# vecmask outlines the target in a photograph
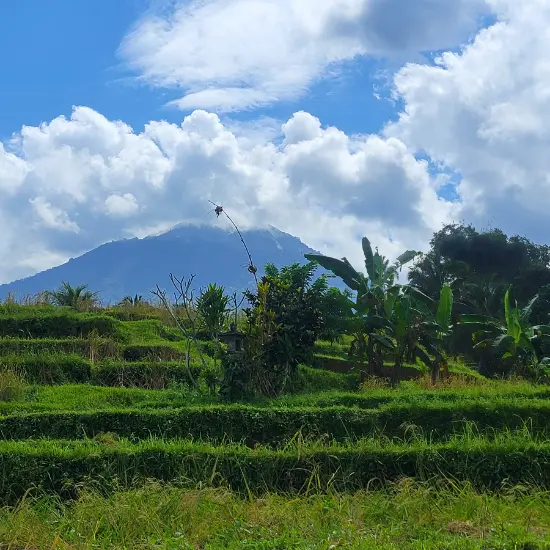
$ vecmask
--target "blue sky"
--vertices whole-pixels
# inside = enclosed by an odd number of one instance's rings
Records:
[[[87,105],[111,119],[121,119],[138,131],[152,119],[165,119],[172,122],[181,122],[183,112],[165,104],[178,96],[178,91],[168,89],[158,90],[136,82],[134,74],[126,68],[124,62],[117,53],[121,40],[150,5],[147,0],[57,0],[53,3],[40,0],[16,0],[8,3],[0,20],[0,51],[8,52],[3,61],[3,84],[0,90],[0,103],[4,107],[0,122],[0,139],[4,140],[24,125],[37,125],[63,114],[69,115],[73,105]],[[384,84],[377,77],[381,64],[375,60],[361,60],[340,68],[339,77],[312,86],[306,97],[266,107],[261,110],[261,115],[286,120],[297,110],[303,109],[318,117],[327,125],[336,125],[347,133],[377,132],[396,112],[392,102],[374,97],[374,88]],[[258,117],[258,112],[232,113],[232,119],[249,120]]]
[[[484,227],[490,224],[543,242],[548,233],[550,117],[546,91],[550,86],[546,54],[550,31],[550,8],[544,0],[455,0],[174,0],[16,0],[0,7],[0,47],[3,54],[0,104],[0,283],[62,262],[108,240],[156,233],[180,222],[204,223],[209,199],[224,204],[244,228],[272,225],[299,237],[313,248],[360,261],[360,238],[366,234],[389,257],[409,248],[425,249],[432,234],[446,222],[462,220]]]

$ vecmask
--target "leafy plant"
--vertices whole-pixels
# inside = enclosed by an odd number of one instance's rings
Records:
[[[195,308],[202,321],[204,327],[208,333],[210,338],[216,341],[225,324],[228,311],[229,297],[224,294],[224,288],[215,284],[209,284],[205,290],[201,290],[199,296],[196,301]]]
[[[10,369],[0,370],[0,402],[16,401],[21,399],[24,393],[26,386],[23,378]]]
[[[135,307],[139,305],[144,304],[145,302],[142,295],[137,294],[133,297],[129,295],[125,297],[120,301],[118,305],[121,306],[130,306]]]
[[[504,295],[504,322],[499,319],[482,315],[466,314],[461,316],[459,323],[476,329],[473,335],[474,349],[489,349],[494,356],[510,362],[513,369],[523,371],[545,365],[550,362],[548,358],[541,357],[539,353],[541,342],[550,336],[550,325],[529,326],[529,319],[532,308],[539,296],[534,297],[525,308],[520,309],[512,295],[512,287],[510,286]]]
[[[356,292],[356,298],[355,303],[349,301],[353,309],[355,318],[353,322],[354,332],[354,340],[352,344],[352,348],[358,359],[363,380],[366,374],[375,374],[377,367],[381,362],[381,355],[376,348],[392,349],[395,345],[379,331],[392,328],[396,331],[401,331],[401,325],[389,325],[390,319],[394,313],[400,288],[395,282],[402,267],[414,259],[418,253],[410,250],[400,255],[393,264],[376,249],[374,253],[369,238],[365,237],[362,240],[362,247],[365,260],[366,275],[355,270],[346,258],[338,259],[316,254],[307,254],[306,258],[311,261],[316,261],[323,267],[342,279],[351,290]],[[363,367],[366,353],[368,361],[367,372]],[[406,309],[402,309],[402,322],[404,322]]]

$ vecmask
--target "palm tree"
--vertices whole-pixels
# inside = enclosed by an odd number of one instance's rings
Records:
[[[207,288],[201,291],[196,303],[196,310],[211,338],[216,342],[219,335],[223,329],[229,309],[228,310],[229,297],[224,294],[224,287],[213,284],[209,284]]]
[[[82,284],[75,287],[71,286],[68,282],[63,281],[59,289],[54,291],[47,291],[48,296],[54,305],[65,307],[70,307],[79,310],[87,309],[97,304],[98,300],[98,293],[87,290],[88,286],[87,284]]]

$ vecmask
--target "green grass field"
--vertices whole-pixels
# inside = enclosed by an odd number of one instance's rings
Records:
[[[452,380],[432,388],[422,377],[391,389],[381,381],[371,380],[359,391],[357,373],[342,374],[302,365],[295,392],[278,398],[226,404],[206,388],[202,362],[192,347],[189,366],[202,390],[191,387],[185,356],[187,343],[176,330],[154,319],[123,321],[104,315],[78,314],[48,309],[16,307],[0,315],[0,549],[79,549],[114,548],[141,549],[433,549],[550,549],[550,388],[519,381],[488,381],[457,362]],[[345,345],[318,342],[317,356],[345,359]],[[206,355],[207,368],[216,371],[215,361]]]

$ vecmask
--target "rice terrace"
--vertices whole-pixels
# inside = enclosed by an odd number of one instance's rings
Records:
[[[0,460],[1,472],[0,549],[78,548],[299,549],[421,549],[425,548],[540,549],[550,544],[550,376],[549,275],[550,248],[494,230],[479,233],[470,227],[451,225],[434,234],[429,253],[404,252],[393,265],[363,238],[364,272],[356,271],[347,260],[309,254],[302,265],[256,267],[249,253],[250,290],[229,296],[216,284],[196,291],[192,278],[169,277],[169,291],[158,286],[149,297],[129,296],[109,306],[84,285],[62,287],[18,301],[11,296],[0,306]],[[348,290],[333,288],[327,273],[342,279]],[[407,265],[409,282],[399,281],[399,272]]]

